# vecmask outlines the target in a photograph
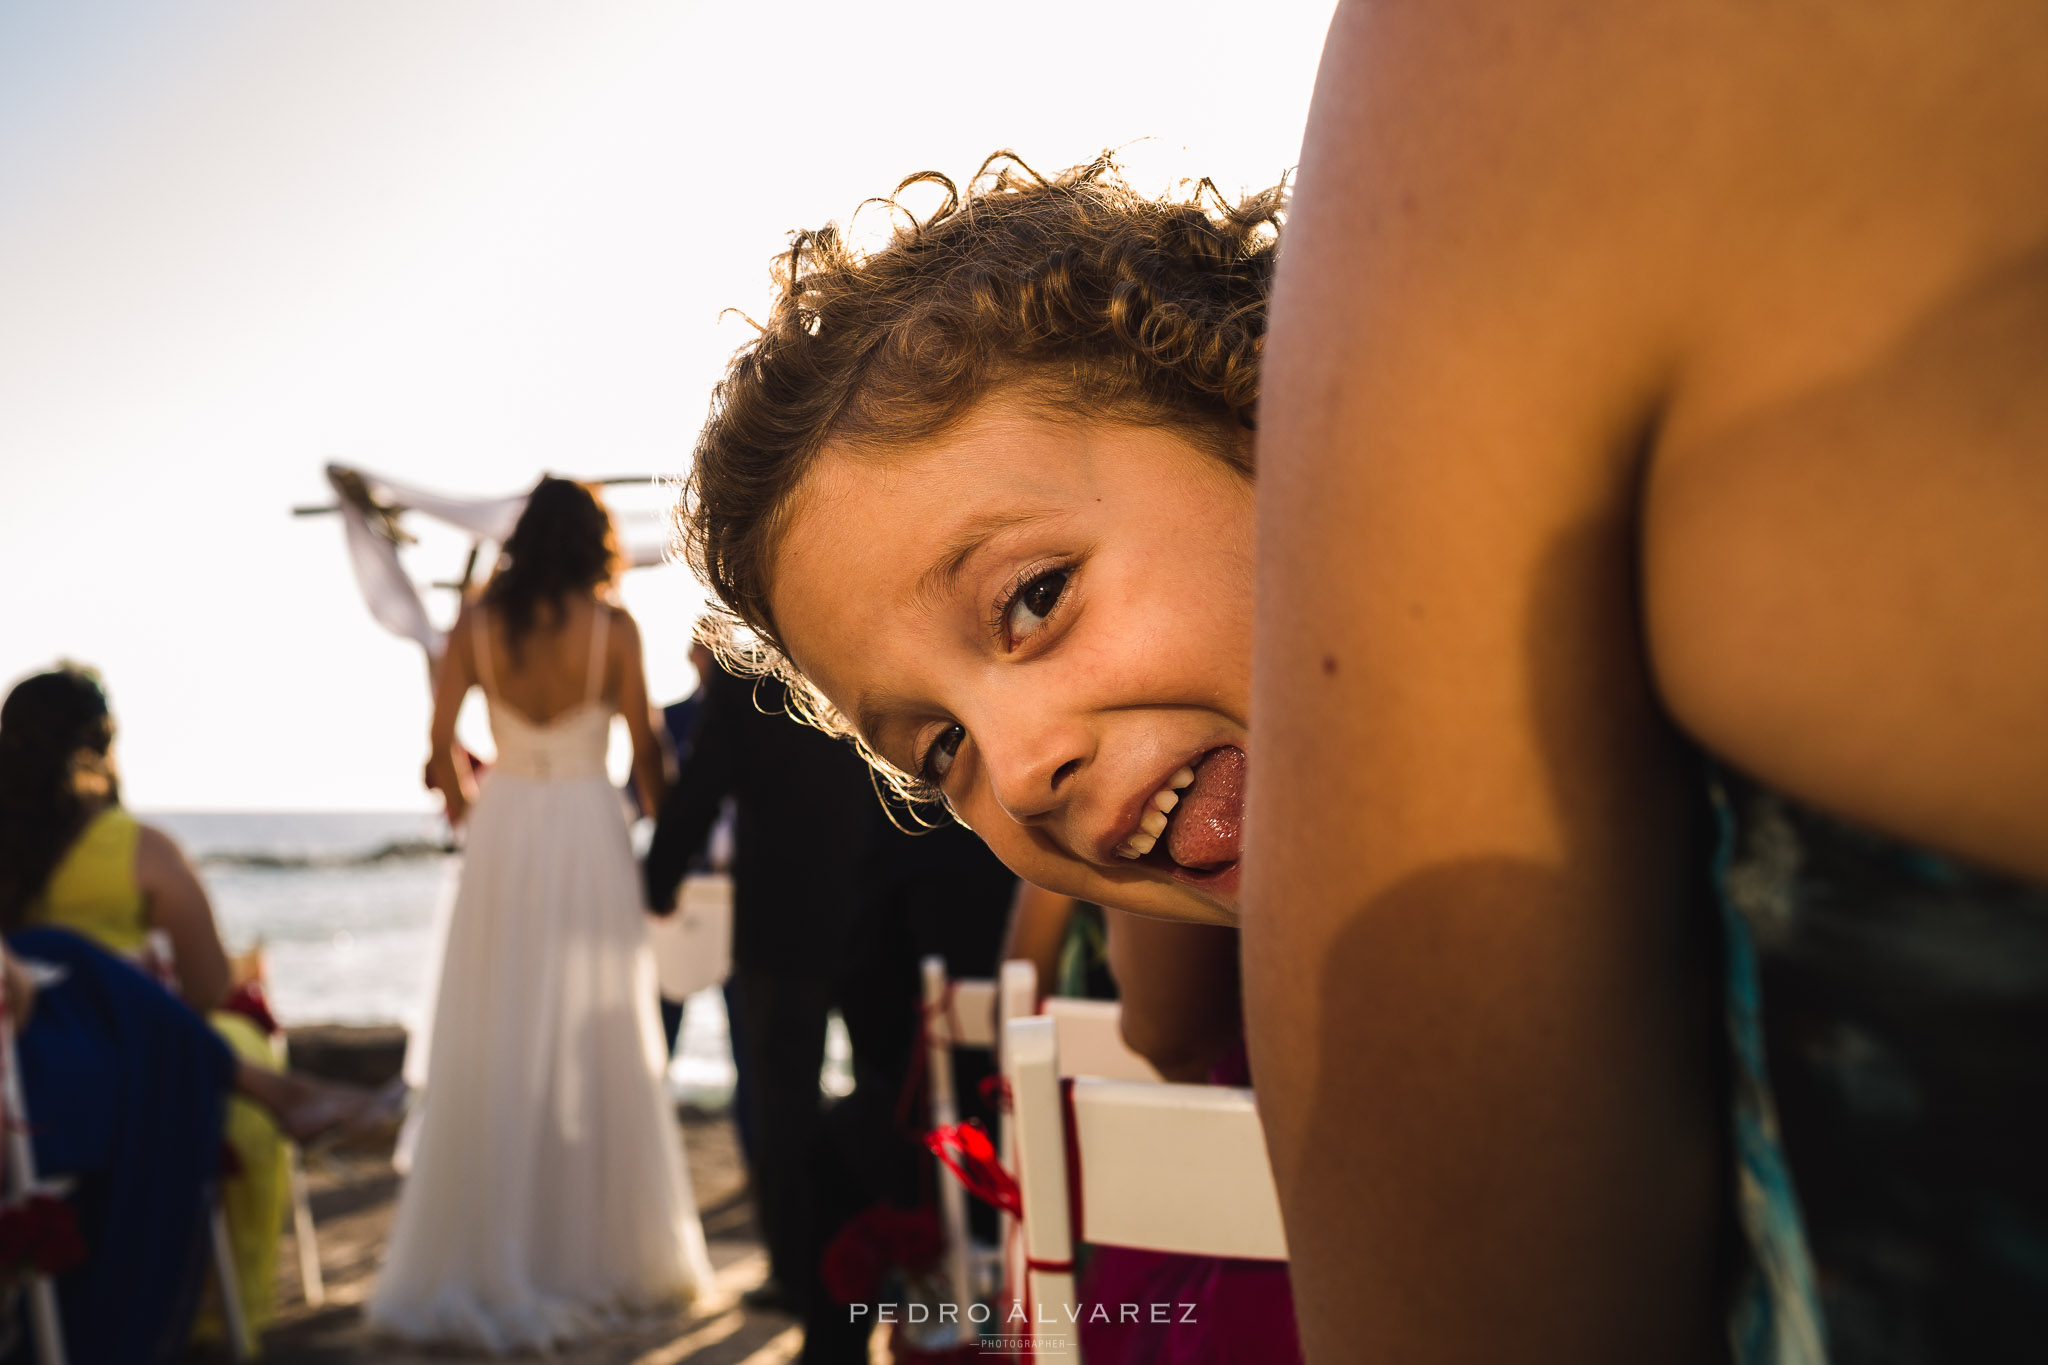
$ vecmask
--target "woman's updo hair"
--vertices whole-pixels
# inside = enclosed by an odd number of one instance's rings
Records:
[[[17,929],[94,811],[118,800],[118,784],[110,754],[115,729],[105,694],[92,670],[67,664],[17,683],[0,707],[0,930]]]
[[[513,531],[503,545],[501,561],[482,595],[482,602],[496,610],[503,625],[507,648],[515,664],[520,661],[522,638],[533,628],[543,611],[558,613],[563,597],[613,583],[620,570],[620,557],[613,521],[594,489],[583,483],[545,475],[534,488]]]
[[[1007,150],[989,158],[963,190],[937,171],[910,176],[883,202],[894,226],[886,245],[860,253],[832,226],[796,233],[774,272],[780,292],[759,335],[736,354],[717,389],[679,507],[679,548],[732,617],[708,641],[743,668],[789,675],[769,605],[770,563],[795,490],[827,442],[880,449],[937,436],[1000,387],[1020,393],[1045,412],[1168,427],[1247,475],[1260,360],[1285,195],[1276,187],[1231,206],[1206,179],[1184,199],[1149,200],[1129,187],[1107,156],[1046,179]],[[940,190],[940,206],[920,219],[898,202],[915,185]],[[737,626],[759,643],[742,649]]]

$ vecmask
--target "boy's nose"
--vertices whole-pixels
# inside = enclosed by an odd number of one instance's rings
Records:
[[[1041,717],[1035,726],[1021,719],[1011,723],[997,722],[984,740],[983,749],[993,796],[1010,817],[1023,824],[1040,824],[1061,809],[1070,797],[1074,782],[1086,765],[1089,752],[1086,731],[1078,725],[1046,724]]]

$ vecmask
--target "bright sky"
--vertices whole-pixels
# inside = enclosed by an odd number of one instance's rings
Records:
[[[321,467],[333,459],[455,494],[511,493],[547,470],[582,475],[679,472],[725,358],[747,333],[721,309],[765,307],[768,263],[790,229],[838,218],[919,168],[964,176],[998,146],[1054,169],[1121,145],[1140,185],[1207,173],[1229,190],[1267,185],[1294,163],[1331,0],[948,3],[606,3],[129,0],[12,0],[0,5],[0,686],[65,656],[103,670],[119,717],[126,797],[141,809],[406,809],[430,804],[418,783],[429,710],[420,651],[372,623],[350,578],[338,518],[292,518],[291,505],[327,500]],[[687,632],[699,591],[680,567],[629,575],[625,599],[644,625],[657,697],[688,691]],[[454,574],[463,544],[439,540],[413,558],[422,576]]]

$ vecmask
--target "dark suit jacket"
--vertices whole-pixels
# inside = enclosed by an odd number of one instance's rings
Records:
[[[842,966],[864,894],[861,875],[885,820],[865,765],[850,745],[784,715],[785,693],[780,683],[741,679],[715,668],[704,684],[692,747],[662,805],[643,871],[649,906],[667,910],[691,860],[703,845],[727,795],[735,799],[733,960],[736,968],[800,973]]]

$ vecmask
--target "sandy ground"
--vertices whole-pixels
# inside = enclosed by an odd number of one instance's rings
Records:
[[[732,1127],[722,1115],[684,1113],[680,1124],[716,1276],[713,1290],[688,1311],[651,1318],[549,1358],[564,1365],[774,1365],[795,1359],[801,1344],[801,1330],[784,1314],[748,1308],[739,1296],[762,1281],[767,1271]],[[317,1155],[308,1162],[308,1179],[325,1294],[324,1305],[311,1308],[302,1292],[296,1239],[287,1231],[279,1254],[279,1314],[265,1333],[263,1360],[274,1365],[356,1365],[361,1362],[407,1365],[490,1357],[458,1350],[413,1348],[374,1336],[363,1322],[362,1304],[372,1285],[393,1210],[398,1178],[390,1168],[387,1138]]]

